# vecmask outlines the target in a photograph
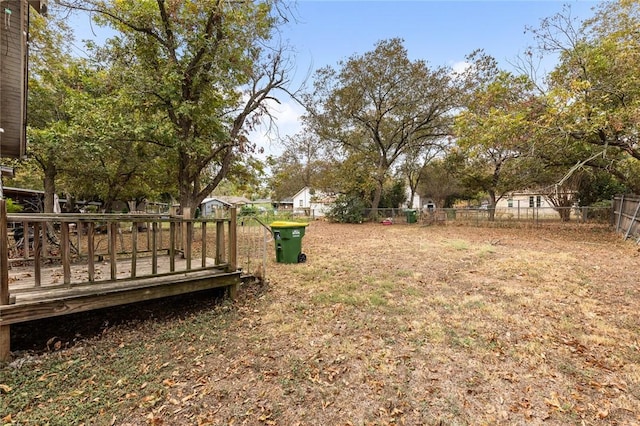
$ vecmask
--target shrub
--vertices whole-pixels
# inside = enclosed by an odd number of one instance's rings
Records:
[[[334,222],[347,223],[360,223],[364,220],[363,211],[365,207],[364,203],[360,197],[353,195],[339,195],[337,198],[332,208],[328,211],[327,216],[328,219]]]
[[[253,216],[258,215],[259,211],[257,207],[252,205],[243,205],[240,210],[241,211],[237,214],[240,216]]]
[[[7,201],[6,205],[7,213],[17,213],[23,210],[23,207],[20,205],[15,203],[12,199],[9,198],[5,200]]]

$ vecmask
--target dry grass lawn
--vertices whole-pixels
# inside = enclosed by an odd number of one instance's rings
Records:
[[[561,424],[628,425],[640,423],[640,346],[639,247],[599,227],[532,228],[528,229],[405,225],[343,225],[313,222],[302,242],[308,263],[292,265],[269,263],[267,286],[249,285],[242,289],[238,300],[164,321],[149,321],[115,328],[68,349],[34,357],[0,369],[0,407],[6,424],[37,424],[46,417],[53,424],[117,424],[312,425]]]

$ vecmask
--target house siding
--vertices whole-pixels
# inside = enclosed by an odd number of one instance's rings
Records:
[[[330,203],[316,201],[318,197],[325,197],[323,193],[316,191],[312,196],[310,187],[305,187],[293,196],[293,209],[294,213],[306,214],[307,213],[312,216],[318,216],[320,217],[325,216],[331,205]]]

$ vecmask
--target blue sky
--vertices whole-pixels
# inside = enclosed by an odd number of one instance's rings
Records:
[[[298,52],[299,66],[305,71],[310,62],[315,67],[335,64],[338,60],[347,58],[355,53],[360,54],[373,49],[377,41],[394,37],[403,38],[411,59],[426,59],[432,66],[451,65],[463,61],[465,56],[480,47],[502,63],[523,52],[532,42],[532,35],[525,32],[525,26],[537,27],[541,19],[551,16],[562,10],[563,4],[569,4],[576,17],[586,17],[592,14],[590,9],[598,3],[594,1],[437,1],[339,1],[301,0],[294,10],[299,22],[293,22],[284,28],[283,38],[288,39]]]
[[[477,49],[482,49],[497,60],[502,68],[511,69],[511,63],[533,43],[533,36],[527,27],[538,27],[542,19],[560,12],[565,4],[570,5],[572,15],[581,20],[593,16],[592,8],[597,5],[597,1],[568,0],[564,1],[480,1],[436,1],[422,0],[400,1],[341,1],[303,0],[298,2],[294,13],[297,19],[283,28],[281,37],[296,50],[296,65],[294,84],[300,84],[310,71],[328,65],[336,67],[338,62],[374,49],[376,42],[395,37],[402,38],[410,58],[426,60],[433,67],[443,66],[456,67],[464,62],[465,56]],[[300,128],[298,116],[304,111],[290,101],[276,107],[279,116],[278,125],[280,135],[293,134]],[[281,149],[276,137],[257,133],[255,137],[261,140],[267,154],[277,155]],[[554,63],[553,58],[542,62],[541,71],[550,71]]]
[[[342,0],[300,0],[293,8],[295,19],[282,28],[281,37],[291,45],[296,53],[293,80],[295,86],[299,85],[309,72],[326,65],[335,66],[341,60],[373,50],[377,41],[394,37],[402,38],[411,59],[424,59],[432,66],[455,66],[462,63],[466,55],[477,49],[483,49],[497,60],[502,68],[510,69],[510,64],[533,43],[532,33],[524,31],[526,27],[538,27],[540,20],[560,12],[565,4],[571,5],[572,15],[581,20],[593,16],[592,9],[598,1],[576,0],[557,1],[553,0],[535,1],[516,0],[506,1],[440,1],[418,0],[393,1],[383,0],[374,1]],[[294,133],[299,130],[299,119],[302,109],[289,100],[283,98],[283,104],[274,107],[280,136]],[[263,130],[251,135],[265,148],[266,154],[277,155],[281,149],[275,134],[265,135]],[[87,20],[78,19],[76,26],[78,39],[93,38]],[[544,63],[544,68],[548,70],[554,65],[552,60]]]

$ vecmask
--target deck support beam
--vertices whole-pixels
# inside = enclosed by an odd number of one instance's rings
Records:
[[[210,270],[204,270],[156,277],[140,278],[129,281],[130,285],[126,287],[111,287],[114,283],[106,283],[102,285],[94,283],[82,287],[74,285],[74,295],[67,294],[59,297],[39,299],[34,291],[29,296],[32,300],[17,303],[9,305],[0,306],[0,327],[8,329],[10,324],[19,323],[88,311],[178,295],[224,287],[229,288],[237,286],[240,281],[240,273],[214,273]],[[7,355],[9,341],[7,336]],[[98,285],[100,290],[94,289]]]
[[[8,242],[6,200],[0,198],[0,305],[9,305],[10,300],[8,282],[9,284],[8,267],[9,269],[8,254]],[[0,362],[5,362],[9,360],[10,354],[10,325],[0,325]]]

